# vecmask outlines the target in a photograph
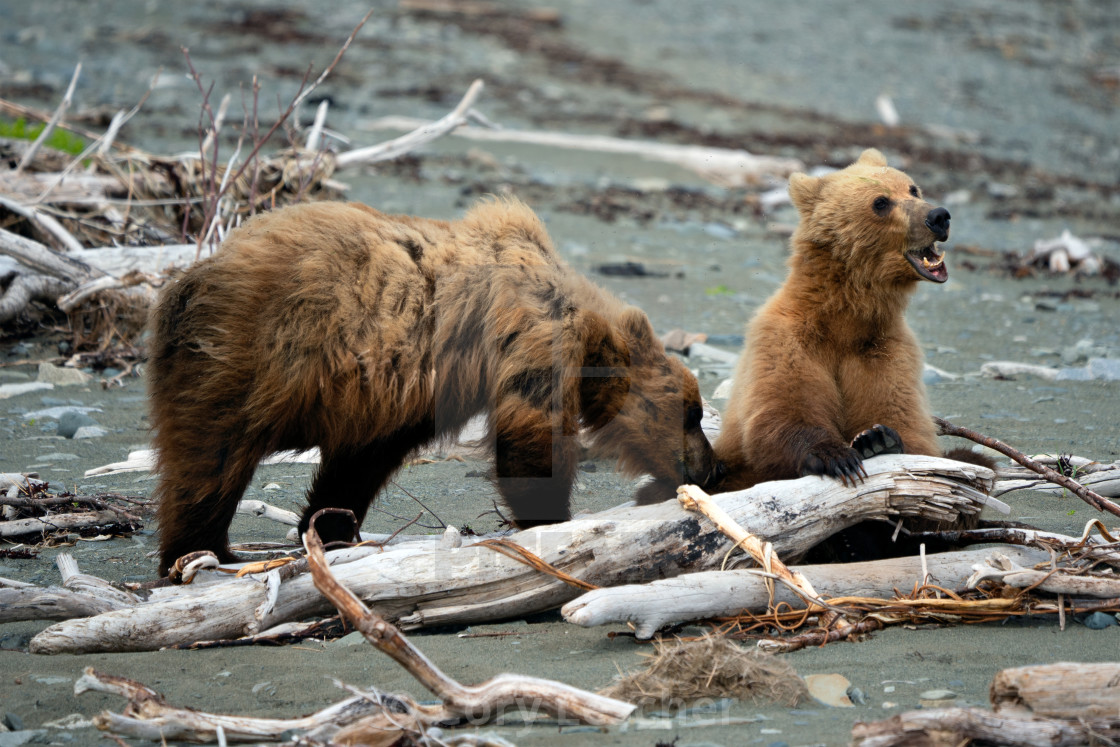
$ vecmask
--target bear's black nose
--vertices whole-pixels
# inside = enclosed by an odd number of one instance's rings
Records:
[[[929,212],[926,219],[925,224],[934,234],[938,241],[945,241],[948,237],[950,221],[950,214],[948,210],[942,207],[938,207]]]

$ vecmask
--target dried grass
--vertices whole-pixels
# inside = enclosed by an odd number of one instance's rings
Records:
[[[678,709],[699,699],[732,697],[742,701],[761,700],[792,707],[809,694],[806,684],[791,666],[783,660],[752,648],[745,648],[724,637],[709,635],[699,639],[684,641],[658,641],[645,670],[626,675],[602,691],[603,695],[629,701],[644,707],[658,706]]]

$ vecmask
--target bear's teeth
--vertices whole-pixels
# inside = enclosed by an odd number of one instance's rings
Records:
[[[940,259],[935,263],[931,263],[928,258],[922,257],[921,260],[924,267],[928,269],[934,269],[939,267],[942,265],[942,261]]]

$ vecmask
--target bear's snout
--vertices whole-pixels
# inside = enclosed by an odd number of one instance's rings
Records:
[[[949,211],[943,207],[937,207],[930,211],[926,217],[925,224],[935,236],[938,241],[944,241],[948,240],[950,221],[951,217]]]

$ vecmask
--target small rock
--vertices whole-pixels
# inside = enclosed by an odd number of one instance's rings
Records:
[[[737,232],[731,227],[719,222],[710,222],[704,225],[704,232],[708,235],[717,238],[728,240],[733,239],[737,237]]]
[[[935,689],[926,691],[920,694],[919,701],[923,708],[933,708],[944,707],[953,705],[957,697],[956,693],[950,690],[944,689]]]
[[[954,699],[957,697],[957,693],[951,690],[945,689],[932,689],[923,692],[918,696],[922,700],[943,700]]]
[[[454,549],[462,546],[462,537],[458,529],[449,525],[445,529],[441,538],[440,543],[441,547],[445,549]]]
[[[24,724],[21,718],[15,714],[9,712],[4,714],[3,725],[7,727],[10,731],[20,731],[24,729]]]
[[[1087,367],[1090,376],[1093,380],[1114,381],[1120,380],[1120,359],[1114,358],[1090,358]]]
[[[88,425],[79,427],[74,433],[72,439],[78,439],[99,438],[108,434],[108,430],[98,425]]]
[[[59,416],[57,431],[58,435],[70,439],[74,438],[78,430],[83,427],[98,425],[94,420],[84,413],[76,410],[68,410]]]
[[[29,730],[13,731],[5,733],[0,733],[0,747],[18,747],[35,742],[42,741],[48,733],[46,729],[35,729]]]
[[[860,688],[853,686],[848,688],[846,693],[851,702],[857,705],[867,705],[867,698],[864,692]]]
[[[1094,630],[1100,630],[1120,624],[1115,615],[1108,614],[1100,611],[1096,611],[1076,619],[1087,628]]]
[[[594,462],[585,462],[580,465],[580,469],[585,472],[592,473],[597,472],[597,464]]]
[[[712,396],[713,399],[726,399],[730,397],[733,386],[733,379],[729,378],[722,381],[716,388]]]
[[[1093,340],[1086,338],[1078,341],[1075,345],[1064,348],[1061,353],[1062,362],[1069,366],[1077,364],[1087,360],[1092,357],[1100,357],[1107,354],[1107,349],[1094,344]]]
[[[90,381],[90,376],[76,369],[55,366],[47,362],[42,362],[39,366],[37,381],[44,383],[50,383],[57,386],[81,385],[86,384]]]
[[[846,693],[852,684],[846,678],[839,674],[813,674],[804,677],[810,693],[815,699],[824,704],[835,707],[851,707],[855,706]]]

